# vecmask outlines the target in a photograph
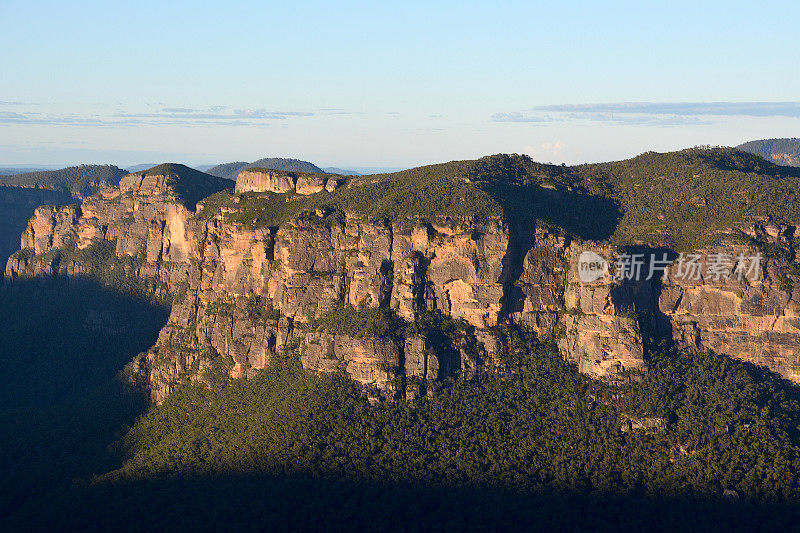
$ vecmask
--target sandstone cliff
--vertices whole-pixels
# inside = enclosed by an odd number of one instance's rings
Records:
[[[77,206],[38,209],[22,238],[22,251],[11,257],[6,268],[7,277],[86,272],[85,265],[66,250],[86,250],[99,241],[113,243],[117,258],[137,258],[129,274],[158,281],[157,290],[174,296],[171,314],[154,347],[135,361],[130,369],[149,386],[153,399],[159,403],[180,383],[251,375],[287,347],[295,348],[305,369],[324,372],[344,371],[379,396],[412,398],[428,392],[443,378],[484,365],[502,364],[503,346],[492,332],[500,324],[515,323],[557,340],[562,352],[588,375],[615,380],[646,367],[644,334],[665,336],[687,345],[711,349],[773,368],[790,378],[798,379],[800,338],[794,277],[786,276],[784,263],[765,259],[765,276],[758,281],[709,280],[617,281],[613,267],[597,279],[586,283],[578,277],[577,260],[588,249],[608,259],[612,266],[622,249],[584,240],[550,222],[512,220],[505,214],[373,217],[345,202],[347,193],[371,195],[365,184],[322,181],[319,177],[248,169],[239,174],[235,193],[206,199],[197,215],[185,199],[194,179],[206,180],[195,197],[226,185],[200,176],[180,180],[168,171],[137,173]],[[469,179],[448,180],[449,196],[463,195]]]
[[[20,248],[20,235],[25,229],[27,223],[33,214],[36,208],[42,205],[60,205],[69,204],[75,201],[71,195],[66,192],[32,188],[0,186],[0,264],[4,265],[11,254]]]
[[[6,266],[6,278],[12,278],[42,275],[76,275],[87,272],[93,249],[100,242],[113,244],[115,257],[132,259],[130,276],[158,281],[157,290],[162,296],[186,279],[189,263],[189,237],[186,225],[193,212],[191,203],[228,186],[229,181],[205,175],[181,165],[163,165],[150,170],[128,175],[121,179],[119,185],[107,188],[95,195],[84,199],[81,204],[61,207],[43,206],[36,209],[21,237],[21,251],[11,256]]]
[[[334,191],[339,185],[341,178],[319,174],[280,171],[261,168],[248,168],[238,173],[235,189],[237,193],[246,192],[264,192],[285,193],[295,191],[299,194],[307,195],[326,190],[330,192]]]

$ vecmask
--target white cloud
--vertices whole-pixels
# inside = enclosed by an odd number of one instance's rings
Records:
[[[527,146],[523,148],[523,152],[531,156],[534,160],[545,161],[561,161],[566,145],[563,141],[558,140],[551,142],[544,142],[536,146]]]
[[[774,117],[779,116],[800,118],[800,102],[621,102],[619,103],[585,104],[571,104],[539,106],[532,108],[533,111],[542,112],[574,113],[581,114],[624,114],[647,115],[702,116],[735,116]]]

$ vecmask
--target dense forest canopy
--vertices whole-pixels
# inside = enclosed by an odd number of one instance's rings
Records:
[[[0,186],[8,186],[43,189],[70,193],[74,196],[81,197],[92,195],[104,187],[117,185],[122,177],[128,172],[113,165],[80,165],[57,170],[30,172],[5,176],[0,176]]]
[[[509,348],[502,356],[505,370],[483,371],[442,382],[433,396],[414,402],[370,404],[360,387],[343,373],[317,375],[304,372],[291,349],[252,379],[229,380],[212,389],[192,384],[173,393],[163,405],[149,409],[118,444],[125,461],[117,469],[58,493],[34,498],[12,515],[12,523],[45,524],[102,523],[133,518],[139,526],[158,526],[166,518],[174,525],[204,522],[255,527],[276,520],[285,527],[352,526],[431,529],[442,523],[459,530],[489,523],[524,529],[526,520],[537,519],[551,527],[613,528],[623,524],[660,530],[690,527],[787,527],[797,518],[800,499],[800,391],[776,376],[749,365],[710,353],[678,352],[662,346],[652,355],[650,371],[640,380],[617,388],[586,378],[560,356],[554,347],[514,328],[500,328]],[[631,429],[631,420],[658,420],[650,429]],[[387,506],[383,493],[402,499]],[[476,509],[460,508],[458,502],[476,502]],[[737,495],[737,502],[725,498],[724,492]],[[194,510],[189,514],[173,512],[178,508]],[[397,514],[396,504],[408,511]]]

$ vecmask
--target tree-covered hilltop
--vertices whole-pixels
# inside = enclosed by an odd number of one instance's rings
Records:
[[[233,185],[229,180],[204,173],[182,164],[172,163],[164,163],[151,168],[134,174],[144,177],[158,175],[167,176],[166,185],[173,188],[178,196],[188,208],[193,209],[199,201],[229,188]]]
[[[442,384],[433,396],[410,402],[371,404],[359,386],[343,373],[317,375],[304,372],[291,349],[251,379],[228,380],[211,389],[196,384],[174,391],[161,406],[151,408],[119,442],[125,460],[117,469],[64,490],[29,500],[10,517],[10,523],[44,527],[104,524],[135,515],[139,527],[185,528],[197,523],[212,528],[235,524],[248,528],[335,528],[461,530],[495,525],[517,530],[532,526],[615,531],[622,527],[654,529],[788,527],[797,519],[800,502],[800,390],[770,373],[712,353],[677,352],[663,346],[652,355],[649,373],[616,388],[587,378],[559,355],[555,347],[517,329],[504,328],[495,332],[509,340],[501,369],[460,376]]]
[[[209,174],[228,179],[235,180],[239,172],[247,168],[265,168],[273,170],[297,172],[320,173],[326,172],[310,162],[289,158],[263,158],[253,162],[236,162],[220,164],[210,168],[206,172]]]
[[[537,163],[522,155],[493,155],[476,160],[458,161],[416,168],[396,173],[349,177],[346,185],[334,191],[305,196],[293,194],[249,193],[238,195],[226,192],[207,199],[202,216],[211,217],[224,207],[231,222],[274,226],[304,211],[325,208],[335,211],[354,211],[371,218],[393,220],[416,218],[432,222],[449,217],[473,216],[485,219],[505,214],[508,219],[522,222],[538,220],[560,226],[581,237],[623,244],[643,244],[681,249],[689,249],[714,242],[730,231],[749,226],[755,220],[768,220],[796,225],[800,220],[800,170],[773,164],[753,155],[730,148],[694,148],[670,153],[649,152],[625,161],[566,167]]]
[[[625,161],[570,167],[565,177],[591,193],[614,199],[620,206],[622,217],[612,236],[613,241],[620,244],[645,244],[686,250],[714,242],[732,229],[749,227],[756,219],[796,225],[800,222],[800,169],[774,165],[751,154],[731,148],[693,148],[676,152],[662,154],[649,152]]]
[[[800,166],[800,138],[776,138],[751,141],[742,144],[736,147],[743,151],[748,152],[780,165]]]
[[[127,171],[112,165],[79,165],[58,170],[30,172],[8,176],[0,176],[0,186],[7,186],[43,189],[69,193],[76,197],[90,196],[105,187],[117,185],[122,177],[126,175]]]

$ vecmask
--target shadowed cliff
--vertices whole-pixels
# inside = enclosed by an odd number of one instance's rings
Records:
[[[72,195],[67,192],[30,188],[0,186],[0,264],[4,266],[9,256],[20,248],[20,236],[25,230],[28,221],[34,213],[35,209],[41,205],[64,205],[75,202]]]

